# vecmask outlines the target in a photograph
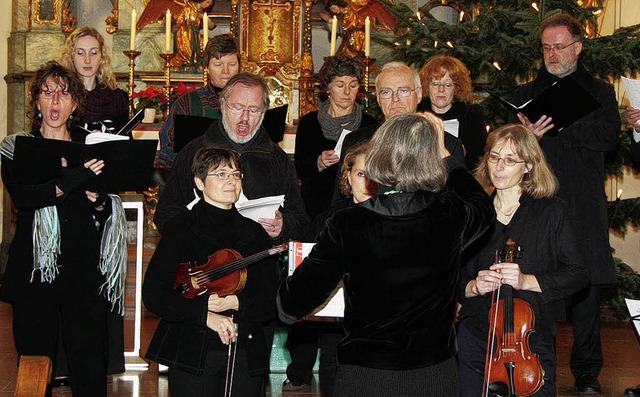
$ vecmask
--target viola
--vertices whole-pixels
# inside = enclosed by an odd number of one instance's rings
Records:
[[[191,261],[180,264],[172,287],[186,298],[191,299],[206,293],[211,294],[216,293],[221,297],[239,292],[245,287],[247,275],[247,267],[252,264],[268,257],[288,250],[288,244],[284,243],[244,258],[236,251],[232,249],[222,249],[209,256],[207,263],[200,266]]]
[[[535,316],[532,308],[526,301],[513,297],[513,287],[506,285],[502,285],[492,293],[492,304],[489,314],[489,333],[487,343],[487,349],[483,390],[483,396],[488,396],[490,392],[502,397],[530,396],[538,391],[544,383],[543,377],[544,373],[537,354],[530,351],[528,339],[531,333],[535,331]],[[507,242],[505,251],[500,251],[496,256],[496,263],[503,262],[513,263],[520,249],[510,237]]]

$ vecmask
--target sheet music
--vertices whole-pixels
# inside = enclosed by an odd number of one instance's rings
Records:
[[[351,131],[346,129],[343,129],[334,149],[334,154],[336,154],[339,158],[340,156],[344,139]]]
[[[456,137],[459,137],[459,121],[456,119],[452,119],[450,120],[445,120],[444,123],[444,130],[450,134]]]
[[[242,193],[240,198],[235,205],[239,213],[244,216],[257,222],[259,218],[266,218],[271,219],[275,218],[275,211],[284,204],[284,195],[262,197],[257,199],[250,200]]]
[[[629,99],[630,105],[635,108],[640,109],[640,80],[634,79],[630,79],[622,76],[622,80],[624,87],[627,92]]]
[[[118,135],[109,133],[101,132],[91,132],[86,136],[85,140],[85,144],[94,144],[119,140],[129,140],[130,138],[126,135]]]
[[[638,335],[640,336],[640,300],[637,300],[625,298],[626,303],[634,326],[636,330]]]

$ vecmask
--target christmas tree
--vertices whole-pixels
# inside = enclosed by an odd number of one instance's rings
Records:
[[[437,55],[449,55],[460,59],[471,71],[477,97],[476,105],[492,129],[505,123],[508,115],[506,110],[492,98],[486,96],[484,89],[490,87],[508,99],[518,85],[531,81],[543,64],[543,58],[538,28],[542,19],[559,12],[567,12],[582,22],[586,32],[581,60],[592,74],[610,82],[621,76],[636,78],[640,67],[640,25],[624,27],[607,36],[600,36],[596,17],[603,11],[603,0],[544,0],[540,1],[522,0],[443,0],[439,2],[430,1],[418,11],[402,3],[384,3],[397,20],[396,30],[393,35],[376,34],[372,39],[390,49],[378,61],[381,65],[392,60],[401,60],[419,70],[429,57]],[[611,201],[608,206],[610,230],[624,235],[629,224],[640,227],[640,198]],[[623,298],[639,294],[640,276],[616,258],[620,285],[614,296],[608,302],[620,317],[626,315]],[[607,174],[622,178],[624,166],[634,168],[629,147],[628,127],[624,117],[617,151],[608,157]],[[429,9],[441,4],[455,9],[458,15],[452,23],[441,22],[431,15]],[[624,106],[620,114],[624,116]]]

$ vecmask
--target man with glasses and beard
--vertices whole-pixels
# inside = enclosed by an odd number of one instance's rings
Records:
[[[154,221],[161,233],[166,223],[177,215],[188,211],[197,199],[196,189],[191,173],[191,165],[196,152],[203,147],[216,146],[229,148],[239,153],[244,176],[242,193],[250,200],[268,196],[285,195],[285,205],[275,212],[274,218],[259,218],[260,223],[272,239],[299,239],[309,223],[297,184],[297,176],[293,163],[285,152],[276,144],[271,141],[266,131],[261,125],[269,103],[268,88],[263,78],[249,73],[240,73],[231,78],[221,93],[221,119],[214,122],[202,137],[194,139],[179,152],[173,165],[170,177],[159,200]]]
[[[591,283],[586,288],[572,296],[571,306],[574,337],[570,366],[575,379],[575,392],[584,395],[598,394],[603,390],[597,378],[603,364],[600,336],[600,315],[599,310],[600,286],[615,283],[616,279],[608,237],[608,228],[604,187],[604,154],[615,149],[620,126],[618,107],[613,86],[593,77],[578,60],[582,50],[583,27],[577,20],[567,14],[559,13],[543,20],[540,27],[540,34],[544,64],[534,81],[518,89],[514,95],[513,103],[522,104],[535,97],[561,79],[574,79],[600,103],[600,108],[577,121],[556,135],[553,130],[553,119],[544,115],[537,120],[531,120],[518,113],[518,119],[532,131],[538,139],[547,160],[559,181],[559,196],[568,203],[572,217],[576,222],[579,240],[582,244],[591,274]]]

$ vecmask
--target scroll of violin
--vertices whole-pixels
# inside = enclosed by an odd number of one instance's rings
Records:
[[[173,287],[178,292],[188,299],[192,299],[199,295],[207,293],[211,294],[216,293],[221,297],[239,292],[243,289],[246,282],[246,267],[268,257],[288,250],[288,244],[281,244],[244,258],[237,251],[230,249],[222,249],[209,256],[207,263],[197,267],[192,261],[180,264],[176,276]]]
[[[487,350],[483,391],[483,396],[489,396],[489,391],[499,396],[515,397],[520,396],[529,396],[537,392],[542,386],[544,382],[543,377],[544,372],[538,359],[538,355],[530,351],[528,339],[530,334],[534,331],[535,319],[533,310],[527,302],[513,297],[513,286],[503,284],[493,291],[492,304],[489,315],[489,333],[487,343]],[[508,239],[503,259],[496,255],[496,263],[503,262],[513,263],[519,248],[514,240]]]

